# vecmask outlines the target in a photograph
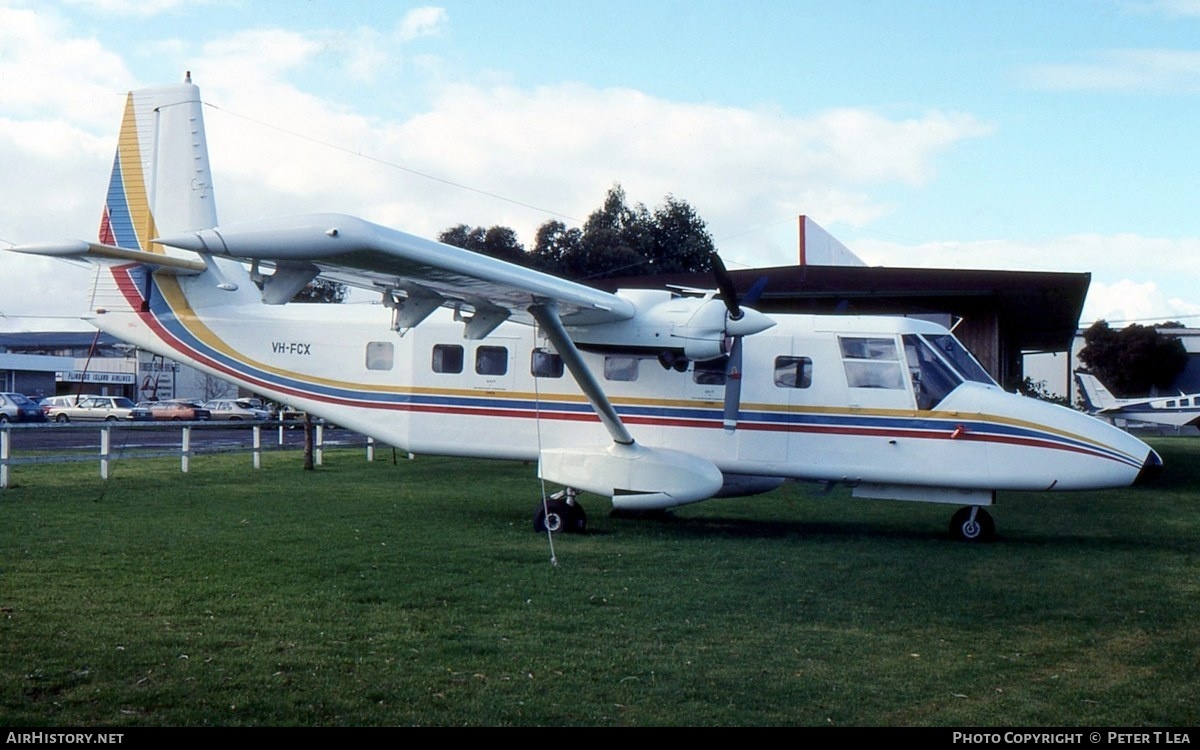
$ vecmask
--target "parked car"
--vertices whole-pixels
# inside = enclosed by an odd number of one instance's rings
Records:
[[[153,420],[190,421],[210,420],[210,411],[183,400],[168,400],[154,402],[141,402],[137,406],[147,408]]]
[[[55,396],[43,398],[39,403],[39,406],[48,419],[52,418],[50,415],[51,410],[57,407],[70,406],[76,406],[82,397],[76,393],[72,395]]]
[[[109,396],[80,396],[75,404],[69,403],[49,406],[46,417],[61,424],[72,421],[120,421],[150,419],[151,415],[148,410],[138,408],[129,398]],[[76,397],[54,397],[69,400],[77,398]]]
[[[271,416],[267,410],[255,405],[250,399],[214,399],[204,404],[204,408],[208,409],[213,420],[242,421],[265,421]]]
[[[18,393],[0,393],[0,423],[9,422],[46,422],[46,416],[38,404],[22,394]]]

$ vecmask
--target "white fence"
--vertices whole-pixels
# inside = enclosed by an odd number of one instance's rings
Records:
[[[294,450],[304,446],[286,438],[290,434],[302,434],[301,426],[294,422],[275,422],[240,425],[201,421],[197,422],[145,423],[104,422],[98,425],[60,424],[0,424],[0,489],[10,488],[12,468],[23,465],[88,461],[98,461],[101,479],[109,479],[112,461],[179,456],[181,472],[188,472],[192,457],[205,454],[250,452],[254,469],[261,469],[263,452],[271,450]],[[156,445],[128,447],[128,440],[122,441],[114,452],[113,432],[127,436],[135,432],[179,433],[178,441],[165,440]],[[193,431],[219,431],[224,435],[246,435],[245,439],[228,438],[219,444],[193,447]],[[313,464],[321,466],[326,440],[326,424],[313,423]],[[339,439],[336,445],[361,444],[364,440],[367,461],[374,461],[376,445],[374,440],[341,430],[340,435],[349,435],[355,440]],[[82,445],[64,446],[70,435],[73,442],[80,443],[78,436],[99,433],[99,453],[84,452],[93,447],[84,440]],[[26,438],[20,455],[13,455],[14,436]],[[74,452],[62,452],[73,447]]]

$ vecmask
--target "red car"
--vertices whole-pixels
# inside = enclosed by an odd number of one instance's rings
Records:
[[[182,400],[169,400],[154,402],[141,402],[137,406],[148,408],[154,420],[186,421],[200,421],[210,419],[211,413],[206,409]]]

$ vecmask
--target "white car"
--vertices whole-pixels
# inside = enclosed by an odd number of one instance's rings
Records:
[[[216,399],[208,402],[203,406],[210,411],[212,420],[240,421],[266,421],[270,416],[268,410],[255,406],[250,399]]]
[[[76,405],[52,405],[47,412],[48,418],[56,422],[63,423],[74,421],[123,421],[148,418],[149,414],[143,410],[139,410],[131,400],[124,397],[102,396],[82,396]]]

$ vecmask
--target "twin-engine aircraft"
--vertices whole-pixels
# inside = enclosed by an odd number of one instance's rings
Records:
[[[1090,414],[1109,420],[1120,420],[1178,428],[1200,424],[1200,393],[1184,394],[1144,398],[1116,398],[1097,377],[1087,372],[1077,371],[1075,375]]]
[[[1127,486],[1162,462],[1145,443],[1091,416],[1004,392],[948,330],[932,323],[897,317],[764,315],[736,300],[726,276],[718,272],[718,291],[684,296],[664,290],[609,293],[341,214],[303,215],[225,226],[217,223],[199,91],[187,83],[129,93],[99,240],[19,246],[16,251],[97,263],[88,321],[123,340],[413,453],[537,461],[539,476],[566,489],[540,505],[533,522],[538,529],[583,530],[587,518],[576,497],[583,491],[609,497],[615,509],[650,510],[772,490],[789,479],[848,484],[858,497],[957,504],[950,530],[965,540],[987,539],[995,528],[986,510],[999,490],[1083,490]],[[285,304],[317,275],[378,292],[381,306]]]

